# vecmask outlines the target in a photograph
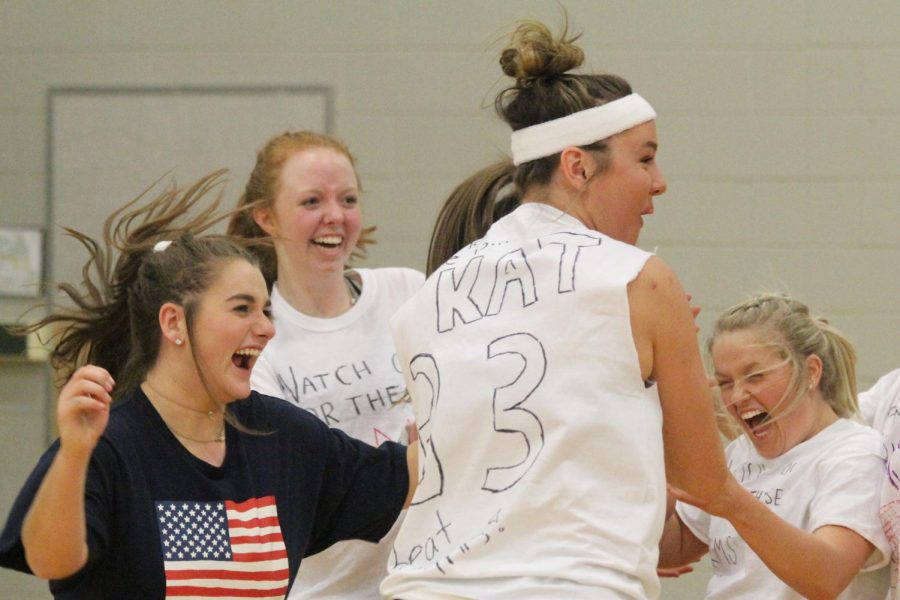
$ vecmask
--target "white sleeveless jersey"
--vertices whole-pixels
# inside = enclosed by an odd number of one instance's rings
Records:
[[[656,565],[664,515],[665,493],[661,411],[656,386],[643,382],[631,329],[626,287],[642,269],[650,254],[589,229],[573,217],[545,204],[526,204],[496,223],[484,238],[468,246],[437,270],[392,319],[397,355],[411,394],[420,436],[420,483],[393,549],[382,591],[388,598],[656,598],[659,592]]]

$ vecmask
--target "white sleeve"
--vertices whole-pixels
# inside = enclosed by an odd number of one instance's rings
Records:
[[[421,288],[425,280],[425,277],[423,273],[417,270],[408,268],[398,268],[398,272],[401,276],[403,285],[405,289],[404,295],[406,299],[410,297]]]
[[[874,427],[875,416],[877,409],[879,396],[875,393],[875,386],[866,391],[858,393],[858,401],[861,418],[866,425]]]
[[[900,368],[883,375],[869,390],[859,393],[858,398],[861,416],[865,423],[880,430],[883,434],[887,434],[885,427],[889,419],[887,414],[890,406],[900,403]]]
[[[809,506],[810,523],[809,530],[813,532],[820,527],[831,525],[841,526],[854,531],[874,545],[879,552],[874,552],[862,570],[867,571],[883,566],[889,559],[891,550],[883,530],[879,512],[881,497],[881,486],[872,484],[883,480],[885,471],[884,445],[874,435],[861,443],[848,440],[847,444],[835,445],[835,452],[817,466],[817,491]]]
[[[694,535],[699,540],[706,545],[709,546],[710,515],[704,511],[694,506],[677,501],[675,507],[675,511],[679,518],[688,528]]]

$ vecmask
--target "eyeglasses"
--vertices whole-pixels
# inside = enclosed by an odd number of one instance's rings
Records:
[[[791,360],[787,358],[777,363],[761,368],[735,380],[731,381],[725,381],[717,380],[717,385],[722,395],[723,400],[727,406],[729,398],[740,396],[739,391],[743,390],[758,391],[760,387],[767,384],[770,374],[790,364]]]

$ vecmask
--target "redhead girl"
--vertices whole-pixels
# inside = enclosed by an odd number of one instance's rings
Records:
[[[271,138],[257,154],[257,160],[228,232],[249,239],[271,239],[271,246],[256,245],[272,290],[273,319],[280,334],[259,357],[250,380],[255,391],[281,398],[316,415],[323,422],[375,447],[385,440],[406,440],[406,424],[413,420],[408,405],[402,402],[406,388],[396,365],[388,319],[422,285],[423,274],[408,268],[348,268],[351,256],[364,248],[372,228],[363,227],[362,191],[352,154],[343,143],[332,137],[309,131],[289,131]],[[377,544],[346,540],[303,562],[289,598],[371,600],[379,597],[378,586],[384,576],[395,529]]]

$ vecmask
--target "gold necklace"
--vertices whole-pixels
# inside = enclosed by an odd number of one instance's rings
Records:
[[[195,408],[181,403],[170,398],[163,394],[150,383],[148,379],[144,381],[149,389],[153,391],[155,395],[162,399],[183,409],[202,414],[204,414],[211,419],[215,413],[212,409],[206,410]]]
[[[217,443],[225,442],[225,424],[223,420],[221,431],[214,439],[205,440],[191,437],[177,431],[160,415],[167,428],[177,437],[200,444]],[[147,380],[143,382],[157,397],[177,406],[181,408],[201,414],[205,414],[208,418],[212,419],[213,415],[215,414],[213,410],[204,411],[181,403],[167,397],[160,392]]]
[[[177,437],[197,443],[204,444],[225,442],[225,431],[224,422],[221,432],[214,439],[208,440],[203,440],[191,437],[178,432],[167,423],[166,424],[167,428]]]

